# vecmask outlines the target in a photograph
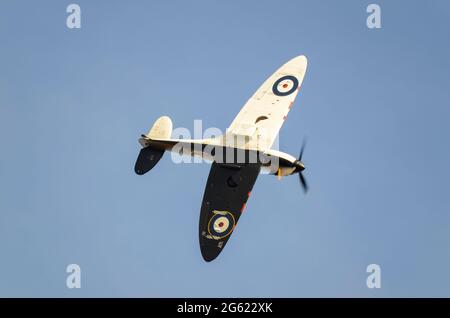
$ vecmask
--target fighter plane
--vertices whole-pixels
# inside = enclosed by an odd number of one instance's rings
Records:
[[[182,154],[200,157],[212,163],[201,206],[199,226],[199,238],[201,253],[205,261],[209,262],[215,259],[224,248],[244,210],[245,206],[258,175],[265,172],[279,177],[298,174],[302,186],[306,193],[308,186],[302,173],[305,168],[302,158],[304,142],[298,158],[272,148],[279,131],[287,117],[301,86],[307,67],[307,60],[305,56],[298,56],[287,62],[268,78],[246,103],[223,135],[205,139],[172,139],[172,120],[166,116],[158,118],[150,130],[138,140],[142,147],[135,165],[135,172],[139,175],[145,174],[155,166],[167,150]]]

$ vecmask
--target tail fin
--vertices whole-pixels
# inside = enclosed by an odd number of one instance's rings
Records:
[[[157,149],[152,147],[147,144],[148,139],[168,139],[171,137],[172,129],[172,122],[170,118],[166,116],[163,116],[157,119],[150,130],[147,135],[143,135],[143,137],[138,141],[145,147],[141,149],[135,165],[135,170],[136,174],[141,175],[145,174],[153,168],[158,162],[164,154],[164,149]]]
[[[155,122],[150,130],[147,135],[150,139],[167,139],[171,137],[173,127],[172,122],[170,118],[166,116],[161,116],[163,117],[158,118]]]

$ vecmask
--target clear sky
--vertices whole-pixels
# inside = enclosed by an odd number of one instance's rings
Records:
[[[8,1],[0,3],[0,296],[134,296],[185,297],[418,296],[450,296],[450,90],[450,4],[446,1],[376,1],[381,7],[382,29],[366,28],[368,1],[75,1],[81,8],[81,29],[66,28],[67,1]],[[198,243],[198,220],[209,164],[175,165],[167,153],[153,171],[142,177],[132,171],[140,147],[137,140],[159,116],[170,115],[175,127],[193,128],[193,120],[202,118],[204,127],[226,128],[249,97],[270,74],[291,58],[303,54],[308,57],[309,66],[301,91],[280,134],[280,150],[297,155],[304,135],[309,138],[304,158],[310,191],[305,197],[296,175],[282,179],[265,175],[259,176],[244,214],[223,253],[212,263],[203,262]],[[81,290],[66,288],[67,264],[80,264],[82,272]],[[372,263],[381,265],[381,289],[366,288],[366,266]]]

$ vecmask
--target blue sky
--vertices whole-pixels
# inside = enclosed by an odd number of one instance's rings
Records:
[[[448,140],[450,133],[450,25],[450,4],[446,1],[376,1],[381,7],[382,29],[372,31],[365,26],[369,1],[347,1],[132,1],[76,1],[82,9],[82,28],[76,31],[65,27],[67,1],[2,1],[0,5],[0,254],[0,296],[56,296],[221,297],[450,296],[450,153]],[[171,116],[175,127],[193,128],[193,120],[202,118],[204,127],[226,128],[249,97],[269,75],[290,58],[303,54],[308,57],[308,69],[302,89],[280,134],[280,150],[297,155],[304,135],[309,137],[304,159],[311,192],[304,196],[295,175],[279,181],[274,176],[259,176],[246,210],[223,253],[212,264],[202,261],[197,236],[200,205],[210,165],[206,164],[174,165],[166,154],[156,168],[144,176],[134,175],[133,166],[140,147],[136,140],[161,114]],[[82,289],[66,289],[66,265],[78,263],[82,271]],[[366,288],[366,266],[372,263],[381,265],[381,289]]]

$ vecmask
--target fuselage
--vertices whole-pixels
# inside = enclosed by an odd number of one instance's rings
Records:
[[[231,138],[225,138],[222,136],[216,138],[202,139],[171,139],[173,138],[161,139],[150,138],[146,135],[142,135],[138,142],[144,147],[150,147],[161,150],[174,152],[180,155],[185,155],[200,158],[208,162],[214,161],[231,165],[236,164],[247,164],[256,163],[261,165],[261,173],[282,176],[287,176],[304,169],[304,165],[293,156],[289,154],[273,149],[261,149],[244,144],[234,144],[230,142]]]

